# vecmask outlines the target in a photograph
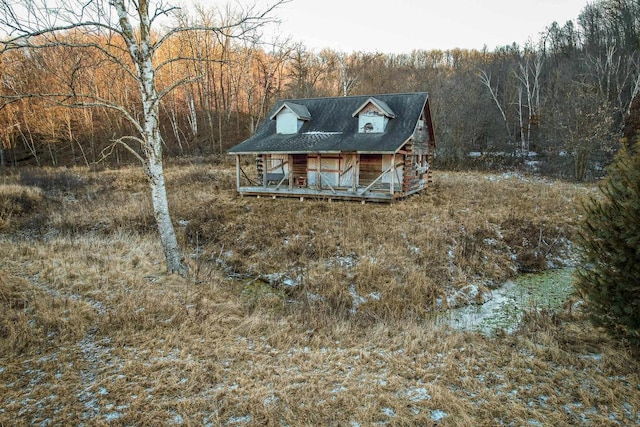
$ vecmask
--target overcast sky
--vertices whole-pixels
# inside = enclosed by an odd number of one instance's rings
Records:
[[[290,35],[294,41],[301,41],[309,48],[318,50],[324,47],[346,52],[356,51],[408,53],[414,49],[448,49],[455,48],[482,49],[485,44],[489,50],[515,42],[522,46],[530,39],[537,41],[541,32],[555,20],[562,25],[568,20],[575,21],[588,0],[368,0],[293,0],[279,8],[275,12],[282,21],[278,30],[284,35]]]

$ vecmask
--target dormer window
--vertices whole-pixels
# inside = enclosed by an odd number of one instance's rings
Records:
[[[276,132],[279,134],[293,134],[298,133],[305,121],[311,120],[311,116],[306,106],[289,102],[284,102],[281,106],[270,118],[272,120],[276,119]]]
[[[358,125],[359,133],[380,133],[384,132],[389,120],[396,117],[395,113],[391,109],[386,103],[373,97],[364,102],[352,115],[354,117],[358,116]]]

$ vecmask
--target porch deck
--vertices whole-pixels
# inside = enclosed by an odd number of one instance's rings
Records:
[[[342,200],[363,201],[389,203],[395,200],[406,198],[409,194],[401,192],[398,188],[392,195],[388,186],[383,189],[370,189],[362,193],[365,187],[356,188],[355,193],[352,188],[347,189],[338,187],[333,189],[325,188],[320,189],[309,187],[293,187],[293,188],[271,185],[266,187],[262,186],[244,186],[237,189],[238,193],[242,196],[268,197],[275,198],[282,197],[306,199]]]

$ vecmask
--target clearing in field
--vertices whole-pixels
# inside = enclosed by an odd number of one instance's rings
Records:
[[[630,352],[586,321],[574,296],[557,307],[528,307],[514,333],[460,332],[433,320],[439,310],[490,300],[492,289],[524,272],[539,271],[572,264],[571,238],[579,213],[579,201],[594,188],[512,175],[440,173],[429,191],[392,206],[237,197],[233,167],[205,163],[174,165],[167,169],[170,199],[181,243],[192,269],[189,279],[163,273],[162,250],[157,240],[145,179],[137,169],[105,170],[25,170],[3,179],[0,197],[0,425],[156,424],[189,425],[631,425],[640,423],[640,365]]]

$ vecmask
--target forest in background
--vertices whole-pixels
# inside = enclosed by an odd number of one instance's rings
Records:
[[[429,91],[438,148],[436,155],[437,166],[454,169],[486,169],[523,168],[546,175],[580,181],[599,178],[619,147],[624,119],[629,115],[633,99],[640,90],[640,3],[634,0],[602,0],[586,4],[576,22],[552,23],[525,46],[511,45],[488,50],[416,50],[402,55],[376,52],[343,52],[327,49],[316,52],[282,35],[279,40],[266,40],[259,29],[234,26],[219,32],[184,32],[181,37],[164,45],[160,56],[165,63],[158,75],[159,91],[169,90],[174,81],[182,84],[165,96],[161,105],[161,129],[167,157],[221,154],[253,133],[277,99],[422,91]],[[130,110],[140,103],[136,82],[115,65],[98,59],[89,49],[67,49],[62,43],[57,50],[4,51],[0,56],[1,94],[4,101],[0,114],[0,160],[2,168],[29,165],[61,166],[130,163],[132,154],[112,143],[116,139],[136,132],[118,111],[103,108],[71,108],[60,106],[76,93],[88,93],[99,99],[113,99]],[[174,18],[184,26],[219,25],[234,21],[237,12],[231,7],[220,9],[199,7],[189,11],[180,11]],[[114,40],[104,39],[104,50],[115,55],[123,54]],[[27,93],[35,96],[13,96]]]

